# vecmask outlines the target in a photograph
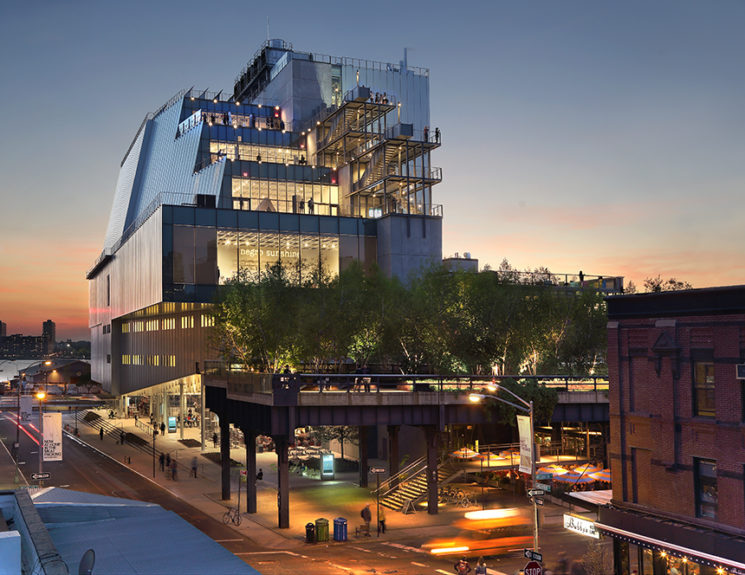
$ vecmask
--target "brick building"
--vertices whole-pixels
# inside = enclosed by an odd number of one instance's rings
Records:
[[[745,381],[737,379],[737,365],[745,363],[745,286],[715,288],[609,297],[608,302],[608,354],[611,439],[609,449],[613,481],[612,505],[600,510],[598,528],[614,539],[614,562],[617,575],[638,571],[639,575],[706,575],[730,573],[745,574]]]

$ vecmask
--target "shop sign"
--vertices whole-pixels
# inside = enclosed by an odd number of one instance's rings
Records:
[[[574,515],[564,514],[564,528],[578,533],[587,536],[594,538],[599,539],[600,535],[593,521]]]

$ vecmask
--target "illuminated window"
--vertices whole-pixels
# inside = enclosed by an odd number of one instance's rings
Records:
[[[709,361],[696,361],[694,364],[693,385],[694,389],[694,415],[705,417],[715,417],[715,380],[714,363]]]
[[[694,459],[695,470],[696,510],[696,516],[716,520],[718,499],[717,472],[716,460]]]
[[[130,331],[130,326],[128,322],[126,322],[121,325],[121,333],[129,333]]]
[[[162,320],[162,329],[165,330],[171,330],[175,329],[176,321],[175,323],[175,318],[168,318]]]
[[[181,319],[181,327],[182,329],[186,329],[193,328],[194,326],[194,317],[192,316],[183,316]]]
[[[206,314],[202,314],[201,317],[201,327],[213,327],[214,325],[214,317],[211,316]]]

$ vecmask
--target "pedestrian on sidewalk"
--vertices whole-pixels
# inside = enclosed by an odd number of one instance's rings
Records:
[[[474,573],[476,574],[474,575],[487,575],[487,567],[485,561],[483,557],[480,557],[478,560]]]
[[[126,435],[124,431],[122,431],[124,430],[120,431],[120,442],[123,446],[125,443]]]
[[[379,533],[385,534],[386,530],[386,521],[385,506],[379,506],[378,517],[379,528],[378,529]]]
[[[165,431],[166,427],[164,422],[161,422],[160,427],[160,431],[162,436],[165,436]]]
[[[218,437],[217,433],[215,432],[213,432],[212,439],[213,443],[213,447],[215,448],[217,447]]]
[[[256,479],[259,480],[263,480],[263,472],[262,468],[259,468],[259,470],[256,476]]]
[[[175,482],[177,478],[177,463],[175,459],[174,458],[171,464],[171,465],[172,478]]]
[[[197,475],[198,461],[196,456],[192,457],[191,466],[192,473],[194,478],[197,478]]]
[[[103,425],[102,425],[99,430],[99,436],[101,441],[102,441],[104,436],[104,432]]]
[[[170,454],[169,452],[166,456],[166,469],[170,471],[171,469],[171,459]]]
[[[457,575],[467,575],[471,572],[471,568],[469,563],[466,557],[462,557],[459,561],[454,564],[454,570]]]
[[[365,523],[366,534],[369,535],[370,533],[370,525],[372,516],[369,504],[368,504],[363,507],[360,515]]]
[[[136,411],[134,414],[134,418],[135,424],[136,426],[138,422],[138,415]]]
[[[160,468],[162,472],[165,472],[165,455],[162,451],[159,457],[159,460]]]

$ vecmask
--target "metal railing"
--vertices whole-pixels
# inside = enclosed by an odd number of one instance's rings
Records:
[[[280,390],[296,393],[375,393],[430,392],[459,394],[482,391],[490,385],[498,384],[503,381],[525,382],[533,381],[547,388],[569,392],[608,391],[608,380],[606,376],[588,375],[584,376],[564,375],[500,375],[496,376],[462,375],[441,376],[429,374],[348,374],[326,373],[269,374],[246,371],[234,368],[228,371],[218,362],[209,362],[205,367],[205,375],[225,379],[231,391],[242,393],[275,393]]]

